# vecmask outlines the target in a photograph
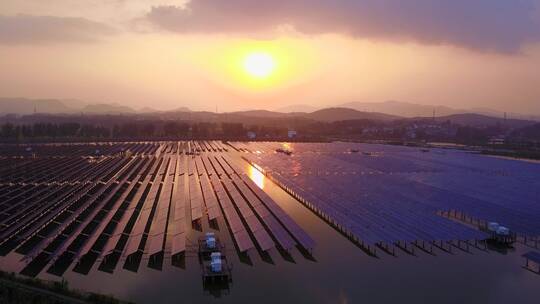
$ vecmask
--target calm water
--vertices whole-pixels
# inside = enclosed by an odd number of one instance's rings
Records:
[[[316,240],[317,246],[313,254],[315,261],[307,259],[297,250],[292,253],[293,261],[285,261],[277,251],[270,252],[272,261],[263,260],[256,251],[250,253],[251,263],[240,260],[233,250],[228,251],[228,257],[233,265],[233,282],[228,292],[224,292],[220,295],[213,295],[203,290],[198,261],[195,253],[187,253],[185,269],[173,266],[166,259],[162,272],[146,267],[147,260],[143,260],[137,273],[125,270],[118,264],[113,274],[97,271],[97,262],[89,275],[82,275],[68,270],[64,278],[68,280],[71,287],[112,295],[139,303],[391,303],[540,303],[540,276],[522,268],[524,261],[519,255],[531,249],[518,246],[511,252],[485,251],[471,248],[471,253],[456,250],[451,254],[436,250],[436,257],[417,250],[415,257],[397,250],[397,258],[380,252],[380,259],[369,256],[319,219],[278,187],[244,163],[245,171]],[[0,261],[0,266],[8,271],[20,269],[20,255],[12,254]],[[232,245],[228,233],[219,233],[222,240]],[[188,238],[195,241],[200,234],[193,230]],[[46,279],[59,279],[44,272],[39,277]],[[220,219],[220,227],[225,227],[225,223]]]

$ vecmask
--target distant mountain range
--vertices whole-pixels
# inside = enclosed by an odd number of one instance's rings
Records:
[[[359,102],[351,102],[339,105],[341,107],[351,108],[359,111],[378,112],[405,117],[432,117],[434,113],[437,116],[444,116],[470,112],[465,110],[454,109],[446,106],[423,105],[396,101],[386,101],[384,102],[375,102],[371,103]]]
[[[0,113],[5,114],[26,114],[39,113],[42,111],[46,113],[71,113],[75,111],[75,109],[67,106],[65,101],[52,99],[36,99],[14,98],[0,98]]]
[[[40,99],[10,98],[0,98],[0,114],[16,114],[20,115],[39,114],[55,114],[68,115],[72,114],[107,115],[142,115],[151,117],[158,116],[162,119],[177,119],[203,121],[214,121],[256,123],[262,119],[278,122],[287,119],[329,122],[351,120],[366,120],[381,121],[404,120],[422,120],[433,119],[433,109],[437,121],[450,121],[457,124],[473,126],[489,126],[499,123],[503,123],[516,128],[530,125],[535,123],[535,119],[540,120],[540,117],[528,117],[524,115],[512,114],[505,119],[503,113],[487,109],[477,109],[480,113],[455,109],[443,106],[431,106],[392,101],[377,103],[365,103],[353,102],[344,104],[339,107],[332,107],[311,111],[301,111],[305,109],[314,109],[314,107],[299,105],[281,109],[293,111],[287,112],[260,110],[242,111],[218,114],[213,112],[193,111],[185,107],[167,111],[160,111],[148,107],[138,110],[129,107],[116,104],[85,104],[81,102],[70,100]]]
[[[356,111],[358,110],[347,108],[327,108],[308,113],[304,112],[296,112],[286,113],[263,110],[259,110],[243,111],[230,113],[244,116],[264,118],[300,118],[318,121],[330,122],[334,121],[351,120],[357,120],[364,119],[386,121],[398,119],[402,117],[381,113]]]
[[[424,105],[412,103],[395,101],[386,101],[382,102],[350,102],[337,105],[336,107],[353,109],[364,112],[371,112],[382,113],[397,116],[413,118],[418,117],[440,117],[458,114],[472,113],[501,118],[504,118],[506,112],[487,108],[456,109],[451,107],[436,105]],[[289,113],[296,112],[312,112],[321,109],[307,105],[292,105],[290,106],[281,108],[274,110],[277,112]],[[507,118],[529,120],[535,120],[540,121],[540,115],[533,115],[510,112],[506,114]]]
[[[93,104],[85,106],[79,111],[83,113],[94,114],[135,114],[136,112],[135,110],[129,107],[113,104]]]
[[[300,116],[310,119],[320,121],[328,122],[348,120],[372,120],[385,121],[396,120],[402,117],[375,112],[368,112],[358,111],[353,109],[347,108],[337,107],[335,108],[327,108],[323,109],[310,113],[293,113],[293,115]]]
[[[405,117],[376,112],[368,112],[360,111],[348,108],[326,108],[309,113],[298,112],[288,113],[283,113],[264,110],[256,110],[228,113],[230,120],[235,122],[268,119],[274,120],[285,119],[296,119],[329,122],[352,120],[367,120],[388,122],[389,121],[429,121],[433,120],[433,116]],[[531,120],[513,119],[505,119],[502,117],[495,117],[473,113],[463,113],[435,117],[436,122],[442,122],[449,121],[453,123],[466,126],[481,127],[492,126],[498,124],[504,124],[513,128],[519,128],[537,123]]]
[[[164,112],[148,107],[143,108],[138,111],[130,107],[117,104],[101,103],[93,104],[89,104],[75,100],[43,99],[11,98],[0,98],[0,115],[5,114],[27,115],[36,113],[37,114],[78,114],[82,113],[87,114],[126,114],[149,113],[155,113]],[[168,112],[185,112],[190,111],[187,107],[181,107],[179,108]]]
[[[292,105],[279,108],[278,108],[274,110],[275,112],[288,113],[300,112],[309,113],[314,112],[320,109],[321,108],[309,105],[302,104],[298,104],[296,105]]]

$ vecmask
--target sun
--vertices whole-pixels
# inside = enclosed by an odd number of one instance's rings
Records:
[[[276,67],[276,63],[274,59],[270,54],[266,53],[251,53],[246,56],[243,62],[243,66],[246,73],[252,77],[257,78],[266,78],[272,75]]]

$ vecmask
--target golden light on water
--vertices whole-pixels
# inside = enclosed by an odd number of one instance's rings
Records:
[[[255,183],[259,188],[264,189],[265,178],[264,174],[252,166],[249,166],[249,176]]]

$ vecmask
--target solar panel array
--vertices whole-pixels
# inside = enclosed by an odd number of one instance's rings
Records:
[[[540,264],[540,253],[536,251],[530,251],[526,253],[521,256],[525,258],[527,258],[526,259]]]
[[[208,231],[221,231],[229,234],[239,256],[267,252],[275,248],[284,254],[296,247],[310,251],[315,243],[292,219],[245,174],[239,164],[246,165],[237,154],[228,155],[230,146],[214,141],[192,141],[186,142],[37,145],[0,145],[0,225],[0,255],[5,256],[14,252],[24,255],[23,275],[35,276],[44,271],[60,277],[70,268],[80,273],[89,273],[95,265],[99,270],[113,272],[122,264],[125,269],[136,271],[143,260],[149,260],[149,266],[160,268],[165,257],[185,256],[191,249],[187,235],[200,235]]]
[[[141,142],[119,143],[112,142],[110,143],[69,143],[33,144],[4,144],[0,145],[0,155],[4,156],[19,157],[53,157],[61,155],[78,156],[108,156],[128,152],[136,154],[154,154],[160,145],[152,142]]]
[[[330,223],[347,234],[354,240],[368,245],[426,241],[431,242],[480,240],[487,238],[487,233],[441,215],[456,214],[468,219],[472,219],[481,226],[492,221],[508,227],[521,236],[540,236],[540,164],[489,157],[464,151],[439,149],[425,150],[410,147],[351,143],[319,143],[233,142],[232,146],[238,151],[244,152],[245,159],[258,167],[288,191]],[[276,152],[277,149],[292,151],[291,155]]]

